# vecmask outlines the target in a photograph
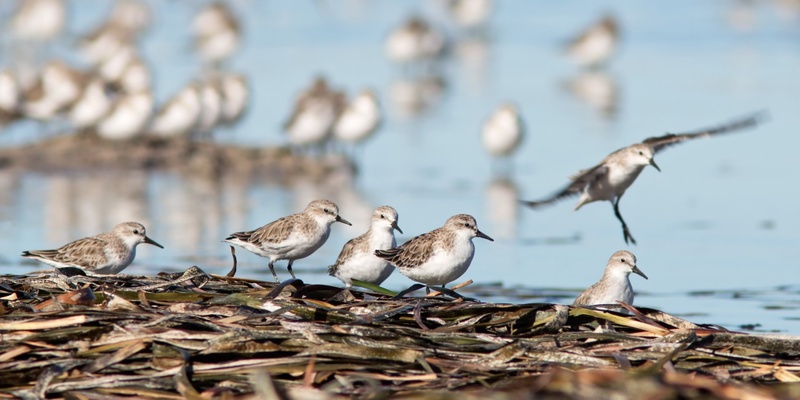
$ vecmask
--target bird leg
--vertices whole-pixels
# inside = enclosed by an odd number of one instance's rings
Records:
[[[274,270],[274,267],[273,262],[271,259],[269,263],[269,268],[274,277],[276,283],[280,283],[280,281],[277,275]]]
[[[621,197],[617,197],[613,204],[614,211],[616,216],[621,223],[626,244],[631,243],[635,245],[636,241],[631,234],[619,210],[619,202]]]
[[[296,279],[295,275],[292,270],[292,266],[293,260],[289,260],[288,267],[287,266],[288,271],[291,275],[293,279]]]

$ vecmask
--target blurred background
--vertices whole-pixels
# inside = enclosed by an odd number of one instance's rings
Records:
[[[0,263],[4,273],[24,273],[45,267],[17,257],[22,250],[54,248],[78,238],[109,230],[119,221],[138,220],[165,249],[140,245],[136,260],[124,273],[146,275],[198,266],[210,273],[224,274],[230,267],[230,251],[222,241],[230,232],[253,229],[282,216],[301,211],[310,200],[323,197],[335,201],[352,227],[336,224],[327,243],[314,254],[293,264],[298,277],[308,282],[342,285],[325,272],[347,240],[367,230],[372,209],[386,203],[399,211],[400,242],[438,227],[454,213],[471,213],[494,242],[475,239],[476,255],[464,279],[476,281],[467,293],[486,301],[570,303],[575,295],[599,279],[609,256],[618,249],[631,249],[649,280],[632,275],[637,305],[657,308],[699,322],[740,329],[800,333],[800,283],[797,278],[800,239],[796,179],[789,178],[796,154],[800,81],[800,2],[792,0],[723,0],[660,2],[612,1],[283,1],[141,1],[11,0],[0,2],[0,151],[9,152],[84,131],[124,144],[148,135],[253,147],[285,147],[320,162],[352,165],[322,176],[282,180],[267,176],[244,176],[233,170],[210,175],[186,169],[98,168],[34,169],[0,165]],[[610,152],[652,136],[713,126],[762,109],[769,111],[770,121],[754,129],[682,144],[655,156],[662,172],[647,168],[619,203],[638,245],[626,246],[609,202],[592,203],[573,213],[575,198],[536,211],[518,205],[518,199],[537,200],[563,188],[572,174],[595,165]],[[381,120],[373,130],[330,138],[336,118],[353,99],[375,97]],[[483,142],[484,123],[503,105],[512,122],[521,121],[520,138]],[[266,260],[238,248],[239,276],[271,280]],[[290,117],[308,103],[326,136],[320,140]],[[413,283],[396,272],[382,286],[399,291]],[[281,278],[289,278],[282,260],[276,269]],[[318,95],[312,103],[297,100]]]

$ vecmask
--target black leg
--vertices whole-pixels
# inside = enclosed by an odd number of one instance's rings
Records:
[[[621,223],[626,244],[631,243],[635,245],[636,241],[631,234],[619,210],[619,203],[621,196],[616,198],[613,204],[614,211],[616,216]]]
[[[280,283],[280,281],[277,275],[274,270],[274,266],[272,261],[270,260],[269,264],[269,268],[274,277],[276,283]]]
[[[289,260],[288,267],[287,266],[288,271],[294,280],[295,279],[296,279],[295,275],[292,270],[292,266],[293,260]]]

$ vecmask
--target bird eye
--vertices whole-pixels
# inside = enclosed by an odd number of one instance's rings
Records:
[[[323,210],[325,213],[329,213],[330,212],[328,208],[324,208]]]
[[[470,227],[470,224],[468,223],[464,223],[465,228],[466,227]]]
[[[135,234],[139,234],[139,231],[136,229],[134,229],[133,232]]]
[[[625,263],[625,259],[623,257],[620,261],[624,263]]]
[[[381,214],[380,217],[382,219],[384,219],[385,218],[383,214]]]
[[[641,151],[639,151],[639,155],[643,155],[643,152]]]

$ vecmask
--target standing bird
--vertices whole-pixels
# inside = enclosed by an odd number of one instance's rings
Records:
[[[283,128],[291,145],[297,147],[306,147],[321,146],[329,137],[332,129],[345,103],[345,97],[343,93],[329,86],[324,77],[317,77],[311,87],[300,94],[296,102],[291,116],[284,124]]]
[[[434,27],[419,16],[412,16],[400,26],[394,29],[387,38],[384,46],[386,54],[389,59],[397,63],[409,63],[428,60],[436,58],[443,54],[447,43],[446,37],[444,33]]]
[[[401,273],[412,280],[428,285],[439,285],[443,287],[463,275],[470,265],[474,255],[474,245],[471,239],[478,237],[493,241],[493,239],[479,230],[475,219],[471,215],[459,214],[449,218],[442,227],[413,238],[399,247],[386,250],[376,250],[375,255],[387,261],[399,269]]]
[[[691,139],[711,136],[756,126],[762,118],[760,115],[753,115],[724,125],[692,132],[677,134],[668,134],[657,137],[650,137],[641,142],[618,150],[605,157],[600,163],[593,167],[579,172],[567,187],[551,196],[540,201],[521,201],[526,205],[535,208],[569,197],[580,194],[575,210],[588,203],[604,200],[612,202],[614,211],[617,218],[621,223],[626,244],[630,242],[636,244],[619,210],[619,202],[622,196],[647,165],[651,165],[661,172],[653,158],[656,153],[672,145]]]
[[[10,26],[13,33],[17,39],[41,42],[52,39],[58,35],[64,28],[67,16],[66,4],[64,0],[26,0],[19,2],[19,5],[11,17]]]
[[[115,226],[112,231],[76,240],[54,250],[38,250],[24,251],[21,256],[34,259],[57,268],[72,267],[77,267],[96,274],[117,274],[129,266],[136,256],[136,247],[141,243],[147,243],[163,249],[161,245],[146,236],[146,231],[142,224],[135,222],[124,222]]]
[[[374,92],[368,89],[359,93],[347,106],[341,114],[333,127],[333,132],[334,138],[342,142],[357,143],[364,141],[371,136],[381,123],[381,110]]]
[[[626,250],[622,250],[614,253],[608,261],[603,275],[600,281],[591,286],[575,299],[572,305],[600,305],[617,304],[618,301],[629,305],[633,304],[634,296],[633,289],[629,280],[629,274],[635,273],[647,279],[649,278],[636,266],[636,256]]]
[[[329,266],[328,274],[342,280],[349,289],[352,285],[352,278],[377,285],[386,280],[393,270],[392,265],[375,255],[375,250],[386,250],[396,247],[396,240],[394,234],[394,229],[403,234],[397,223],[398,219],[397,211],[392,207],[388,206],[382,206],[375,209],[372,215],[370,228],[367,232],[346,242],[334,265]]]
[[[495,157],[508,157],[518,148],[523,138],[525,127],[516,107],[513,104],[507,103],[498,108],[486,121],[483,126],[482,133],[482,139],[483,145],[487,152]]]
[[[588,28],[567,44],[567,54],[578,64],[583,67],[595,68],[605,63],[613,54],[616,48],[619,37],[619,28],[616,19],[610,15],[606,15],[599,21]]]
[[[214,2],[201,10],[195,17],[192,23],[192,28],[195,46],[203,60],[217,66],[235,53],[239,46],[241,38],[241,28],[237,18],[224,2]]]
[[[293,279],[292,265],[295,260],[304,258],[312,254],[326,242],[329,236],[331,223],[340,222],[350,226],[351,223],[340,217],[337,205],[329,200],[314,200],[308,204],[304,211],[281,218],[255,230],[231,233],[224,241],[234,244],[262,257],[268,257],[270,270],[274,277],[276,282],[280,282],[274,270],[274,262],[280,260],[289,260],[287,268]]]

